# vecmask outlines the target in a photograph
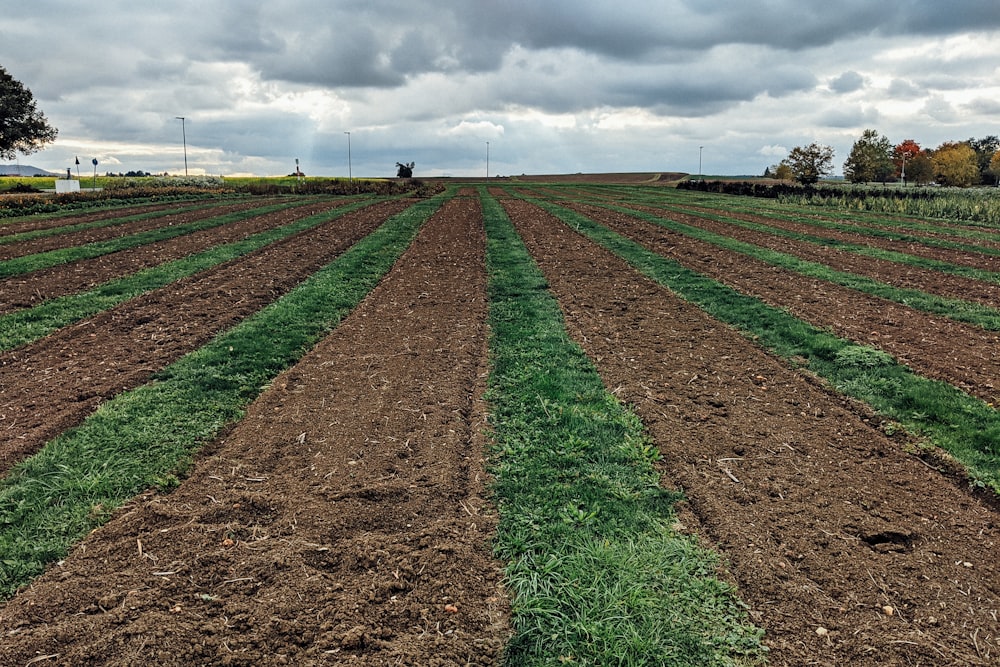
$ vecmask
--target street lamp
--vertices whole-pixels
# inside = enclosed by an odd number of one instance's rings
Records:
[[[488,182],[489,176],[489,149],[490,143],[488,140],[486,143],[486,179]]]
[[[699,146],[699,180],[703,180],[702,177],[702,152],[704,147],[703,146]]]
[[[174,117],[182,121],[182,135],[184,155],[185,172],[185,176],[189,175],[188,174],[188,168],[186,150],[186,136],[185,121],[185,117]]]
[[[351,131],[345,131],[344,134],[346,134],[348,139],[348,147],[349,169],[349,182],[353,185],[352,167],[351,162]]]

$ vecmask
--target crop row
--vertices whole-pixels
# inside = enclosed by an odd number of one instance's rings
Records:
[[[542,199],[528,197],[534,202],[577,230],[624,258],[641,272],[695,303],[714,317],[737,328],[776,354],[828,380],[842,392],[869,403],[894,423],[887,429],[906,428],[948,451],[960,461],[971,474],[974,485],[990,487],[1000,492],[1000,416],[992,403],[972,396],[946,382],[928,379],[885,352],[833,334],[824,327],[816,326],[794,316],[784,307],[775,307],[696,271],[598,223],[586,215]],[[917,335],[932,336],[928,330]],[[631,211],[641,220],[642,214]]]

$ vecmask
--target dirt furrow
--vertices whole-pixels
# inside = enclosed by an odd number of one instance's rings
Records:
[[[630,217],[599,208],[587,212],[593,219],[655,252],[738,290],[761,299],[821,328],[828,328],[840,336],[884,350],[923,375],[947,382],[989,402],[1000,401],[1000,334],[926,313],[824,281],[804,278],[794,273]]]
[[[42,237],[13,244],[0,244],[0,261],[28,255],[60,249],[75,247],[95,242],[119,238],[147,231],[260,207],[265,204],[257,200],[207,208],[148,219],[138,220],[110,226],[81,230],[53,236]]]
[[[882,238],[849,231],[842,231],[779,219],[731,212],[725,212],[728,216],[785,230],[863,245],[884,250],[888,250],[988,271],[1000,271],[1000,257],[974,252],[935,247],[911,241]],[[898,230],[899,235],[923,236],[930,239],[945,240],[968,245],[979,245],[993,248],[1000,247],[1000,242],[976,241],[960,237],[950,237],[946,234],[937,235],[912,233],[907,230]],[[718,214],[718,210],[706,209],[709,213]],[[661,214],[663,210],[651,209]],[[640,210],[648,207],[635,207]]]
[[[190,478],[168,496],[143,496],[92,535],[65,560],[0,609],[0,664],[24,664],[42,654],[54,665],[264,665],[291,664],[496,665],[508,632],[499,565],[491,560],[489,542],[495,519],[484,497],[483,394],[487,361],[485,243],[478,200],[457,197],[434,215],[387,277],[350,316],[255,402],[241,423],[196,464]]]
[[[761,247],[789,254],[802,259],[822,264],[837,270],[869,277],[894,286],[922,291],[946,297],[976,302],[994,308],[1000,308],[1000,285],[858,254],[814,243],[784,238],[765,232],[746,229],[735,225],[665,210],[642,208],[647,211],[686,224]],[[993,271],[1000,270],[1000,258],[995,258]],[[750,216],[733,216],[745,218]]]
[[[389,216],[406,208],[411,202],[399,200],[374,205],[212,269],[181,280],[58,331],[30,345],[0,355],[0,472],[43,445],[47,440],[81,420],[109,397],[145,382],[156,371],[267,305],[375,228]]]
[[[16,218],[0,219],[0,238],[16,234],[47,229],[55,229],[69,224],[73,225],[125,217],[140,214],[178,208],[186,208],[212,205],[208,200],[189,200],[97,210],[88,212],[77,211],[68,215],[59,215],[51,217],[29,216],[20,219]]]
[[[1000,544],[1000,516],[869,426],[859,408],[765,354],[734,331],[641,276],[621,260],[593,244],[529,203],[509,200],[504,204],[559,300],[571,332],[597,364],[608,387],[624,402],[634,405],[664,456],[662,468],[667,486],[683,489],[688,499],[681,521],[723,554],[755,621],[766,629],[772,665],[991,665],[1000,657],[1000,570],[996,558]]]
[[[85,260],[68,263],[0,280],[0,314],[35,306],[47,300],[91,289],[106,282],[224,244],[238,241],[260,232],[276,228],[307,216],[347,203],[343,200],[327,201],[255,216],[231,223]],[[190,219],[173,223],[182,224]]]

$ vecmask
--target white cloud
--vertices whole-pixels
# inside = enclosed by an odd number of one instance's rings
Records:
[[[958,11],[947,3],[915,0],[902,6],[858,0],[825,5],[788,0],[730,3],[570,0],[475,3],[464,0],[370,0],[362,5],[341,0],[276,0],[266,3],[180,1],[158,5],[112,0],[93,7],[68,0],[17,3],[5,8],[0,43],[12,46],[2,65],[33,92],[42,111],[61,132],[54,145],[21,161],[56,170],[83,149],[119,162],[121,170],[176,171],[183,165],[177,116],[186,116],[191,171],[287,173],[298,156],[311,174],[347,174],[345,131],[351,131],[354,174],[391,175],[395,161],[406,159],[442,174],[482,173],[486,140],[505,172],[648,170],[696,171],[700,145],[713,173],[757,173],[787,153],[786,148],[816,140],[846,150],[866,126],[894,139],[913,138],[925,143],[995,134],[998,91],[994,49],[1000,35],[1000,15],[993,0],[971,0]]]

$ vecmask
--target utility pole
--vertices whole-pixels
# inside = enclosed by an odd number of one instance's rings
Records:
[[[348,141],[348,147],[349,169],[349,180],[350,184],[353,184],[351,150],[351,133],[352,132],[348,131],[343,132],[347,135]]]
[[[182,121],[182,135],[184,156],[185,176],[188,176],[188,167],[186,149],[186,136],[185,121],[185,117],[174,117]]]

